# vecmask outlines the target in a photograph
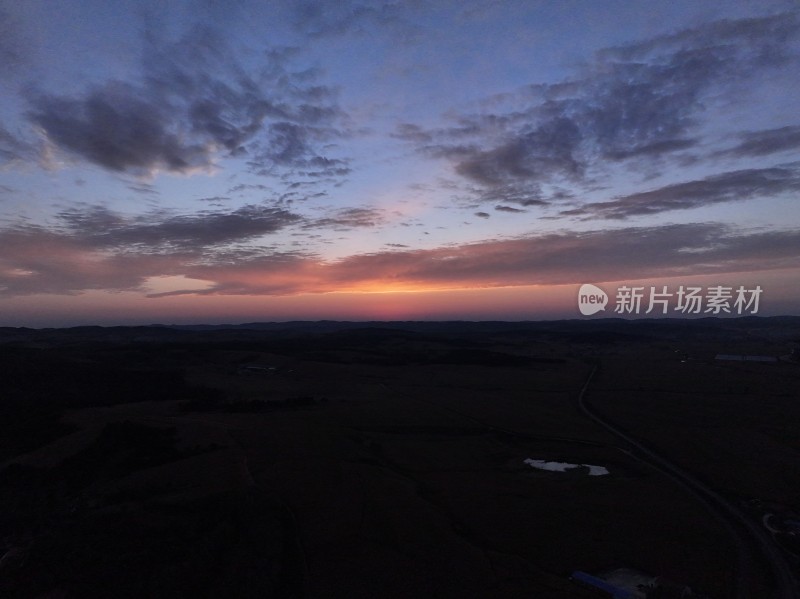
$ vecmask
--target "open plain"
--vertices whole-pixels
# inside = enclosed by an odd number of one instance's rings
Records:
[[[597,597],[596,591],[571,579],[573,571],[599,574],[624,567],[658,578],[664,585],[647,596],[669,596],[669,589],[690,587],[697,597],[789,597],[774,560],[794,577],[798,573],[797,541],[787,524],[800,513],[800,443],[800,366],[791,355],[800,336],[800,319],[745,319],[688,321],[569,321],[549,323],[294,323],[232,327],[140,327],[0,330],[2,437],[0,455],[0,595],[11,597],[102,597],[112,588],[114,597]],[[745,525],[676,478],[637,447],[588,417],[581,402],[655,455],[692,477],[735,509]],[[720,361],[717,353],[778,357],[776,362]]]

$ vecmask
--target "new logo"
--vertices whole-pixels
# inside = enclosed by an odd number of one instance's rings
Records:
[[[604,310],[608,302],[608,296],[603,290],[596,286],[591,284],[583,284],[580,288],[578,294],[578,306],[582,315],[589,316]]]

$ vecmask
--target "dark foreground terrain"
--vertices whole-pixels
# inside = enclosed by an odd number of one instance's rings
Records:
[[[640,597],[694,597],[793,597],[800,552],[800,369],[797,358],[800,318],[752,318],[638,322],[608,320],[537,323],[292,323],[213,327],[144,327],[0,330],[0,597],[312,597],[603,597],[586,579],[606,579]],[[714,359],[717,354],[772,357],[778,361]]]

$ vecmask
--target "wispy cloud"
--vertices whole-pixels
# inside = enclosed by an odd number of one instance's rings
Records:
[[[362,33],[374,26],[392,30],[396,29],[405,34],[406,39],[416,28],[402,15],[406,7],[403,2],[367,2],[344,0],[335,3],[306,0],[291,4],[294,8],[294,27],[299,31],[311,37],[337,36],[347,33]]]
[[[388,251],[354,255],[330,262],[314,254],[232,246],[228,242],[284,227],[295,219],[276,212],[260,213],[254,224],[243,225],[239,214],[225,220],[218,216],[190,220],[166,219],[159,225],[121,223],[119,217],[100,211],[80,217],[65,215],[66,227],[59,231],[35,227],[20,227],[0,232],[4,252],[0,260],[0,293],[7,296],[34,293],[73,293],[89,289],[141,289],[147,278],[166,275],[181,276],[208,282],[206,290],[172,291],[168,294],[252,294],[277,295],[355,290],[435,289],[572,283],[776,269],[795,266],[800,258],[800,231],[741,232],[719,224],[671,225],[537,235],[421,250],[407,249],[398,244]],[[210,223],[215,231],[202,233]],[[170,251],[158,251],[166,244]]]
[[[612,164],[634,161],[652,166],[670,158],[688,159],[687,152],[698,151],[707,110],[715,95],[734,93],[738,84],[755,80],[770,69],[798,65],[796,42],[800,34],[800,20],[795,12],[766,17],[718,21],[640,42],[603,50],[573,78],[554,84],[534,84],[520,91],[489,98],[479,112],[454,114],[449,127],[427,128],[408,122],[400,124],[393,135],[414,145],[418,151],[432,157],[446,160],[457,174],[478,187],[473,195],[477,200],[533,205],[559,199],[549,195],[553,185],[574,189],[600,181]],[[728,151],[730,155],[745,156],[760,155],[797,147],[798,133],[794,127],[756,133],[741,133],[742,144]]]
[[[154,273],[178,274],[186,262],[187,256],[129,253],[106,253],[86,244],[83,239],[34,227],[13,229],[0,232],[0,242],[4,247],[0,263],[0,295],[24,295],[38,293],[69,294],[96,289],[121,290],[140,288],[146,279]]]
[[[493,208],[497,211],[511,213],[523,213],[527,212],[526,210],[504,205],[498,205]]]
[[[688,209],[714,204],[772,197],[792,192],[800,191],[800,164],[780,167],[739,170],[711,176],[698,180],[688,181],[651,190],[618,197],[611,201],[590,203],[578,208],[562,211],[560,215],[594,217],[610,219],[623,219],[634,216],[650,215],[673,210]]]
[[[345,230],[355,228],[368,227],[372,227],[376,226],[384,221],[384,215],[381,210],[372,208],[346,208],[334,211],[328,216],[317,219],[309,220],[304,226],[304,228],[323,228],[337,230]]]
[[[63,225],[62,230],[71,238],[78,240],[87,247],[99,248],[134,249],[146,253],[178,251],[200,252],[212,246],[233,242],[240,242],[273,233],[304,220],[301,216],[281,208],[258,205],[247,205],[233,211],[206,211],[191,215],[173,215],[153,213],[135,217],[125,217],[102,207],[92,207],[88,209],[71,209],[61,212],[58,216]]]
[[[27,61],[27,44],[22,32],[24,28],[17,18],[8,11],[4,7],[0,7],[0,78],[12,73],[18,72]]]
[[[291,52],[266,52],[261,68],[254,72],[239,62],[228,43],[208,27],[194,29],[175,43],[165,43],[149,31],[140,81],[112,81],[88,88],[84,94],[72,97],[36,90],[28,91],[28,118],[56,146],[73,156],[113,171],[147,176],[159,171],[182,174],[212,169],[219,158],[247,156],[253,169],[263,173],[275,168],[301,168],[315,170],[346,168],[343,161],[320,154],[322,143],[341,133],[333,127],[341,113],[332,90],[313,81],[313,73],[290,71]]]
[[[19,11],[26,29],[15,35],[0,18],[0,71],[15,87],[1,108],[0,169],[21,168],[0,187],[4,217],[18,224],[0,226],[0,295],[79,293],[93,289],[149,291],[148,280],[162,276],[202,281],[204,289],[171,290],[169,294],[286,294],[541,285],[793,268],[800,257],[800,233],[785,212],[785,199],[800,192],[800,127],[786,98],[800,63],[800,14],[797,10],[755,18],[720,20],[596,52],[574,67],[579,52],[616,42],[653,25],[637,10],[626,28],[607,27],[565,51],[552,31],[576,31],[560,10],[547,6],[401,3],[394,0],[327,2],[308,0],[221,8],[208,2],[170,7],[135,34],[133,17],[117,50],[88,65],[85,59],[98,54],[79,34],[121,19],[99,19],[82,7],[65,14],[64,23],[37,10]],[[660,215],[712,206],[716,223],[657,224]],[[25,54],[21,36],[33,34],[38,22],[44,32],[28,68],[7,73]],[[765,229],[743,231],[737,201],[765,207],[756,219]],[[530,81],[514,60],[522,56],[548,57],[532,69],[542,80]],[[662,9],[666,24],[684,22],[694,14],[672,6]],[[767,8],[739,7],[738,14],[766,14]],[[455,98],[450,83],[475,85]],[[498,43],[475,46],[477,30]],[[38,172],[35,164],[64,166],[60,172]],[[217,177],[188,179],[200,171]],[[62,46],[76,55],[55,56]],[[724,14],[718,3],[707,14]],[[523,224],[535,232],[519,236]],[[598,12],[581,8],[582,18]],[[765,99],[764,111],[751,103]]]
[[[800,149],[800,126],[788,126],[779,128],[759,131],[742,132],[738,136],[741,142],[733,147],[717,152],[715,155],[741,158],[763,156]]]
[[[352,290],[432,289],[580,283],[587,280],[604,281],[746,271],[793,267],[800,256],[800,232],[738,233],[720,225],[702,225],[681,225],[545,235],[424,250],[393,251],[351,256],[335,262],[325,262],[313,257],[296,257],[280,263],[265,257],[224,269],[209,265],[191,269],[187,276],[213,282],[204,294],[250,293],[255,294],[317,293]]]
[[[38,152],[33,144],[22,139],[22,137],[13,134],[0,124],[0,167],[14,163],[18,163],[26,161],[36,161]]]

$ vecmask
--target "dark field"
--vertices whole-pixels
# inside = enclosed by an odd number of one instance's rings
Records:
[[[569,578],[574,570],[597,574],[623,567],[660,577],[661,586],[647,597],[679,596],[670,585],[691,587],[697,597],[788,597],[776,560],[797,577],[800,544],[787,523],[800,517],[800,365],[790,355],[800,339],[800,318],[746,318],[690,321],[570,321],[555,323],[293,323],[237,327],[148,327],[48,330],[0,329],[0,597],[603,597]],[[579,398],[588,379],[583,402],[595,413],[720,497],[742,520],[665,472],[641,449],[600,425],[581,409]],[[786,357],[774,363],[717,361],[717,353]],[[534,469],[525,458],[580,465],[563,471]],[[609,473],[595,476],[581,464],[604,467]]]

